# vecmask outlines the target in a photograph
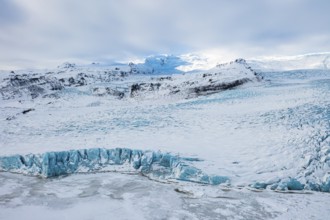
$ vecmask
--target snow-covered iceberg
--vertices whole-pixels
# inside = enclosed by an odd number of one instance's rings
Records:
[[[102,172],[111,171],[134,172],[138,172],[153,179],[164,180],[169,180],[169,179],[216,185],[223,183],[229,182],[229,178],[225,176],[209,175],[188,163],[196,159],[192,158],[184,158],[165,153],[149,151],[133,150],[125,148],[108,149],[100,148],[93,148],[91,149],[75,150],[56,152],[48,152],[40,154],[17,155],[0,157],[0,171],[4,171],[17,173],[21,173],[34,176],[39,176],[47,178],[77,173]]]

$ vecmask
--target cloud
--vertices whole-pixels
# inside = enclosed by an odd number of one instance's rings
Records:
[[[248,1],[234,0],[229,1],[209,0],[140,0],[136,1],[126,0],[117,1],[101,0],[96,1],[88,0],[81,1],[75,0],[68,1],[64,0],[0,0],[0,27],[4,30],[0,32],[0,68],[40,66],[56,65],[67,60],[81,62],[127,60],[159,53],[181,54],[183,53],[212,51],[213,55],[223,59],[227,56],[246,57],[272,55],[289,55],[309,52],[324,51],[330,51],[329,37],[330,33],[328,26],[330,19],[328,11],[330,7],[330,1],[324,0],[313,1],[307,0],[252,0]]]
[[[24,16],[24,14],[22,10],[15,4],[12,1],[8,0],[0,0],[0,25],[4,27],[5,26],[10,25],[14,25],[15,23],[20,22],[23,20]]]

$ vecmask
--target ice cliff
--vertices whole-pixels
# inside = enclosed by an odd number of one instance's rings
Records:
[[[193,182],[205,184],[217,185],[223,183],[229,182],[229,178],[224,176],[210,175],[193,166],[189,165],[189,161],[196,160],[193,158],[184,158],[166,153],[148,151],[134,150],[123,148],[109,149],[97,148],[91,149],[75,150],[56,152],[49,152],[41,154],[16,155],[0,157],[0,171],[5,171],[43,177],[47,178],[77,173],[103,172],[110,171],[134,172],[143,174],[152,179],[163,180],[177,180]]]
[[[230,184],[230,178],[225,176],[215,175],[208,175],[201,170],[191,165],[191,162],[199,160],[195,158],[186,158],[172,155],[168,153],[127,149],[127,148],[106,149],[102,148],[94,148],[90,149],[75,150],[55,152],[48,152],[41,154],[36,154],[5,156],[0,157],[0,171],[7,172],[20,173],[33,176],[38,176],[46,178],[61,176],[77,173],[120,172],[139,173],[152,179],[164,181],[173,180],[185,181],[203,184],[218,185],[223,183]],[[330,192],[330,176],[326,176],[320,184],[309,182],[304,184],[295,178],[290,177],[273,182],[257,182],[249,186],[257,189],[286,190],[309,190],[326,192]]]

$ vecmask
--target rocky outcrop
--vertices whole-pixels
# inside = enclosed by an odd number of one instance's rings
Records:
[[[200,96],[207,95],[235,88],[249,82],[262,80],[261,78],[252,68],[247,65],[245,60],[241,59],[238,59],[230,63],[219,65],[215,68],[209,71],[202,73],[192,73],[158,77],[153,77],[149,82],[135,83],[130,86],[130,97],[137,97],[141,98],[151,96],[153,94],[156,96],[179,96],[183,98],[192,98]]]
[[[18,98],[25,97],[33,99],[40,97],[46,98],[59,97],[58,92],[67,88],[72,87],[81,87],[91,85],[95,83],[105,83],[110,82],[117,81],[127,76],[126,72],[121,72],[115,73],[111,71],[105,71],[100,73],[94,74],[88,74],[81,72],[67,76],[65,72],[48,72],[44,74],[18,74],[14,73],[7,78],[4,79],[0,88],[0,94],[3,99],[13,99]],[[109,87],[106,87],[107,92],[103,95],[108,95],[123,98],[124,94],[121,92]],[[71,65],[66,69],[71,69],[75,67]]]
[[[62,90],[64,87],[60,81],[56,77],[46,76],[31,76],[27,74],[19,75],[15,74],[4,80],[6,85],[0,88],[0,93],[4,99],[10,99],[20,97],[27,95],[33,99],[52,91]]]
[[[188,73],[177,72],[173,70],[179,65],[183,64],[180,60],[171,56],[148,58],[143,65],[136,65],[130,62],[128,70],[124,70],[118,67],[111,69],[97,69],[97,67],[88,68],[84,67],[79,68],[75,65],[70,63],[66,63],[62,65],[56,70],[43,73],[20,73],[13,72],[1,82],[0,93],[3,99],[12,99],[24,97],[33,99],[41,97],[44,98],[58,98],[63,90],[75,88],[78,90],[82,90],[84,94],[99,96],[112,96],[119,99],[128,98],[154,98],[166,96],[177,96],[181,98],[191,98],[199,96],[211,94],[225,90],[235,88],[248,82],[261,80],[258,74],[248,65],[244,59],[238,59],[232,62],[226,64],[222,64],[208,71]],[[153,75],[149,78],[145,76],[141,77],[142,81],[138,78],[133,78],[133,74],[155,74],[154,72],[161,73],[163,70],[165,74],[173,73],[177,74],[156,77]],[[126,83],[125,78],[132,76]]]

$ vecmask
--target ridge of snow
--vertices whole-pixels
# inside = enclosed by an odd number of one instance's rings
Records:
[[[274,71],[285,71],[289,70],[310,69],[330,69],[330,52],[325,52],[323,53],[314,53],[292,56],[269,57],[250,59],[248,60],[248,64],[255,69],[259,70]]]

